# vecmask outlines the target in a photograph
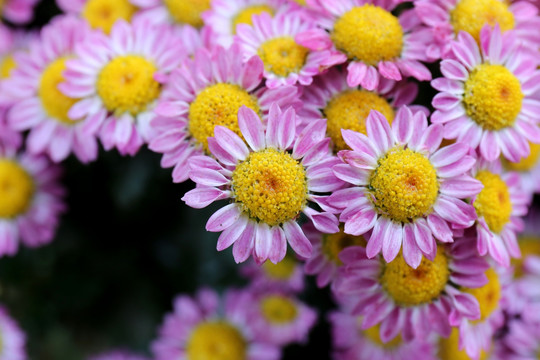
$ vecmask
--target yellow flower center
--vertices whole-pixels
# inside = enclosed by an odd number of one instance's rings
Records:
[[[450,336],[447,338],[440,337],[438,345],[438,358],[441,360],[474,360],[468,356],[465,350],[459,350],[459,331],[457,328],[453,328]],[[481,349],[479,360],[487,360],[489,353]]]
[[[0,218],[13,218],[25,212],[30,206],[35,189],[33,181],[28,172],[15,162],[7,159],[0,159]]]
[[[493,26],[498,23],[502,31],[506,31],[514,28],[515,23],[514,16],[508,7],[508,4],[503,1],[495,0],[460,0],[450,14],[450,21],[456,35],[460,31],[464,31],[470,34],[479,42],[481,28],[486,24]]]
[[[363,236],[355,236],[347,234],[343,231],[342,225],[339,232],[334,234],[327,234],[323,235],[322,240],[322,251],[326,256],[329,260],[340,266],[343,264],[339,257],[340,252],[344,249],[351,246],[361,246],[365,247],[367,243]]]
[[[481,317],[478,321],[483,321],[489,317],[499,306],[499,302],[501,298],[501,287],[498,276],[494,269],[490,268],[485,273],[488,279],[488,283],[480,288],[463,288],[462,291],[473,295],[477,299],[480,306],[480,311]]]
[[[519,258],[512,258],[511,261],[514,268],[514,278],[520,278],[524,275],[524,271],[523,264],[525,259],[530,256],[535,256],[540,257],[540,238],[531,236],[523,236],[519,238],[519,245],[521,252],[522,256]]]
[[[267,5],[262,4],[260,5],[255,5],[247,7],[242,10],[234,17],[232,26],[233,28],[233,33],[236,33],[236,29],[238,24],[242,24],[253,25],[252,18],[255,15],[259,15],[263,13],[267,13],[274,16],[274,9]]]
[[[504,227],[510,220],[512,209],[512,205],[508,188],[506,184],[499,175],[483,170],[476,175],[476,179],[482,182],[484,187],[479,194],[473,204],[478,216],[484,218],[490,230],[496,233],[500,233]]]
[[[291,256],[286,256],[280,263],[274,264],[268,261],[263,264],[262,267],[267,276],[270,278],[278,280],[285,280],[290,279],[293,274],[296,267],[297,263]]]
[[[309,51],[308,49],[296,43],[292,37],[284,36],[285,37],[274,38],[263,43],[258,50],[258,54],[264,64],[266,70],[281,77],[286,77],[291,73],[296,73],[300,71],[305,64]]]
[[[113,26],[118,20],[125,20],[129,22],[134,14],[138,9],[128,1],[130,0],[88,0],[85,4],[82,13],[83,19],[84,17],[93,29],[100,29],[106,34],[110,33]]]
[[[214,128],[218,125],[224,126],[235,132],[237,135],[242,136],[238,125],[237,117],[239,108],[244,105],[258,113],[260,109],[256,98],[239,86],[234,84],[220,83],[210,86],[202,90],[191,104],[189,111],[189,130],[191,134],[204,148],[208,153],[208,147],[207,138],[214,136]]]
[[[187,360],[226,360],[235,359],[242,360],[247,359],[247,342],[237,328],[224,321],[203,322],[195,328],[192,333],[186,347]]]
[[[6,56],[1,60],[0,65],[0,79],[5,79],[9,77],[11,73],[12,70],[16,67],[16,63],[12,55],[11,54]]]
[[[341,133],[341,129],[348,129],[366,134],[366,126],[365,121],[371,110],[376,110],[382,113],[391,124],[395,116],[394,110],[390,105],[387,100],[375,93],[364,90],[346,90],[334,96],[327,104],[323,111],[324,116],[327,118],[327,133],[333,142],[335,151],[344,150],[349,148],[343,139]]]
[[[296,319],[297,315],[297,308],[294,302],[290,299],[284,296],[278,295],[271,295],[266,297],[262,300],[260,305],[263,316],[268,322],[272,324],[281,325],[290,323]]]
[[[403,306],[416,306],[428,303],[438,298],[443,291],[449,279],[450,274],[448,264],[448,259],[443,248],[439,246],[434,261],[423,258],[418,268],[414,269],[406,263],[401,253],[391,263],[386,263],[382,259],[383,268],[380,281],[384,289],[397,304]]]
[[[375,65],[382,61],[387,61],[392,60],[400,56],[403,45],[403,30],[397,18],[389,12],[380,7],[374,6],[370,4],[355,7],[346,13],[335,22],[331,37],[336,47],[348,55],[349,59],[358,60],[370,65]]]
[[[143,57],[135,55],[126,55],[124,56],[119,56],[110,61],[101,71],[98,77],[97,84],[97,92],[108,111],[112,112],[119,115],[127,112],[135,115],[146,110],[151,103],[158,98],[161,91],[161,86],[158,82],[154,80],[154,75],[157,71],[156,66],[151,62]]]
[[[77,123],[77,121],[71,120],[68,116],[68,112],[70,109],[79,99],[74,99],[65,95],[58,89],[58,85],[64,81],[63,72],[65,69],[65,62],[68,58],[65,57],[59,58],[48,65],[46,69],[42,73],[38,91],[43,107],[48,116],[66,125],[73,125]]]
[[[380,334],[380,325],[378,324],[370,328],[361,331],[364,336],[366,337],[374,344],[385,349],[390,349],[395,348],[402,344],[402,339],[400,334],[388,342],[384,343],[381,339]],[[361,321],[361,318],[358,319]]]
[[[463,102],[468,116],[472,118],[478,125],[487,130],[500,130],[512,126],[521,110],[523,97],[519,80],[505,67],[501,65],[480,64],[470,74],[465,83],[465,92],[463,96]]]
[[[175,21],[181,24],[187,24],[191,25],[195,27],[203,27],[203,21],[201,17],[202,13],[210,8],[210,0],[163,0],[164,3],[172,17]]]
[[[529,143],[530,148],[530,152],[529,156],[523,158],[518,162],[511,162],[503,158],[503,163],[506,169],[510,171],[528,172],[534,168],[538,163],[540,156],[540,144]]]
[[[395,147],[378,161],[378,167],[373,171],[368,188],[372,195],[371,199],[380,214],[387,216],[394,221],[407,222],[429,214],[438,196],[439,185],[435,168],[423,154],[407,149]]]
[[[300,5],[305,6],[306,4],[306,0],[293,0]]]
[[[248,158],[237,166],[232,175],[232,185],[235,201],[241,205],[243,211],[252,218],[273,226],[295,219],[306,205],[308,192],[306,175],[304,167],[288,153],[269,148],[258,152],[251,153]]]

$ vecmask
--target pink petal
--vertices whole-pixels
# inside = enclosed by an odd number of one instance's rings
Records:
[[[299,255],[306,259],[311,257],[312,251],[312,245],[303,232],[299,225],[294,221],[290,221],[283,224],[283,228],[286,237],[292,249]]]
[[[410,223],[404,225],[403,230],[403,254],[405,262],[415,269],[419,266],[422,260],[422,253],[416,243],[413,225]]]
[[[272,247],[270,252],[269,257],[272,263],[276,264],[284,259],[287,249],[287,240],[284,232],[282,228],[278,226],[275,226],[271,228],[272,234]]]
[[[216,126],[214,130],[215,138],[220,147],[227,152],[236,159],[242,161],[246,159],[249,154],[249,151],[246,145],[240,137],[235,133],[231,130],[226,127],[222,126]]]
[[[385,235],[383,239],[382,253],[385,260],[388,263],[395,259],[400,250],[403,237],[403,229],[401,224],[392,221],[388,221],[385,231]]]
[[[249,145],[254,151],[259,151],[265,147],[265,142],[264,131],[262,123],[260,119],[256,113],[251,109],[243,105],[239,110],[238,117],[238,121],[239,127],[246,141]]]
[[[241,214],[241,210],[237,205],[233,203],[225,206],[217,211],[211,216],[207,222],[206,226],[206,230],[212,232],[217,232],[222,231],[226,229],[232,225],[237,222]]]
[[[231,246],[234,242],[238,240],[246,228],[248,222],[248,218],[242,215],[233,225],[224,230],[218,239],[217,246],[217,251],[222,251],[226,249]]]

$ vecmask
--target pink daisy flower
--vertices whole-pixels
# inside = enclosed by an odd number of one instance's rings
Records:
[[[283,291],[293,293],[298,293],[302,291],[305,285],[303,268],[301,263],[292,256],[286,256],[283,260],[276,264],[269,262],[259,265],[254,262],[248,262],[240,268],[240,273],[250,280],[249,287],[255,291]]]
[[[98,150],[95,130],[87,128],[86,123],[79,118],[71,119],[68,115],[69,108],[76,102],[78,98],[64,95],[58,87],[64,80],[67,59],[73,55],[75,45],[81,42],[88,36],[89,30],[82,21],[70,16],[62,16],[55,19],[48,25],[41,30],[40,41],[31,42],[28,52],[21,52],[16,55],[17,66],[13,71],[11,77],[4,82],[4,87],[15,102],[8,114],[9,123],[12,128],[18,131],[30,130],[27,142],[28,150],[34,154],[47,153],[54,162],[59,162],[65,159],[70,153],[74,153],[82,162],[88,162],[96,159]]]
[[[396,257],[403,245],[403,254],[406,262],[415,268],[419,265],[423,254],[433,260],[437,249],[435,239],[445,243],[453,241],[452,225],[467,227],[473,225],[476,217],[473,207],[461,199],[471,197],[479,193],[482,187],[481,183],[466,173],[475,165],[475,158],[468,155],[469,147],[464,143],[458,143],[439,149],[442,139],[442,125],[428,125],[424,112],[417,112],[414,116],[407,107],[402,107],[396,115],[391,128],[386,117],[376,111],[372,111],[366,121],[367,136],[350,130],[342,130],[342,137],[352,150],[341,150],[338,155],[344,163],[334,166],[334,172],[337,177],[349,183],[352,187],[334,192],[328,199],[329,205],[342,210],[340,221],[345,222],[345,232],[352,235],[360,235],[373,230],[367,245],[367,255],[370,259],[381,252],[388,263]]]
[[[405,10],[398,18],[390,12],[395,9],[400,1],[370,0],[337,0],[333,1],[307,0],[309,5],[320,12],[318,21],[324,29],[312,30],[297,36],[298,43],[313,50],[317,50],[333,48],[342,53],[341,62],[349,61],[347,83],[352,87],[360,85],[367,90],[373,90],[377,88],[381,77],[398,81],[405,77],[411,76],[421,81],[431,80],[430,70],[420,62],[428,60],[423,50],[431,38],[431,34],[420,26],[420,21],[413,10]]]
[[[443,137],[468,143],[472,148],[478,148],[482,157],[490,161],[497,159],[501,153],[506,159],[516,162],[530,153],[528,140],[534,143],[540,143],[540,130],[537,125],[540,108],[540,101],[533,99],[532,95],[540,90],[540,73],[532,61],[520,51],[519,43],[510,31],[502,35],[498,25],[491,31],[487,25],[480,35],[480,48],[470,34],[461,31],[456,41],[452,42],[452,52],[455,57],[442,60],[441,69],[444,77],[433,80],[432,86],[441,92],[434,97],[433,106],[438,110],[433,113],[431,120],[435,124],[445,124]]]
[[[132,353],[127,351],[121,350],[116,350],[94,356],[88,359],[91,360],[149,360],[147,359],[149,358],[138,355]]]
[[[29,22],[33,19],[34,8],[39,1],[40,0],[4,0],[0,5],[0,13],[3,18],[15,24],[24,24]]]
[[[239,48],[236,44],[226,50],[219,46],[210,51],[202,48],[196,52],[194,58],[186,61],[182,67],[172,72],[166,95],[155,110],[159,116],[151,123],[157,135],[148,145],[151,150],[164,154],[161,163],[162,167],[174,167],[172,175],[174,182],[182,182],[188,179],[189,168],[187,160],[192,156],[210,152],[207,137],[214,137],[214,126],[219,125],[226,126],[237,134],[241,134],[237,119],[238,111],[241,106],[247,106],[259,114],[266,123],[271,103],[276,103],[283,108],[290,106],[299,106],[299,90],[293,86],[285,86],[278,89],[269,89],[260,86],[263,75],[263,63],[257,56],[243,64],[238,60]]]
[[[26,360],[27,356],[25,346],[26,340],[26,336],[15,320],[11,318],[7,310],[4,306],[0,306],[0,338],[2,342],[2,346],[0,350],[0,358],[4,360]]]
[[[342,61],[329,50],[316,51],[308,49],[298,44],[294,39],[297,35],[315,28],[314,24],[293,13],[288,13],[271,17],[267,12],[253,18],[253,25],[240,24],[237,29],[237,38],[242,48],[244,61],[248,61],[252,56],[259,56],[264,63],[266,84],[269,88],[275,88],[284,85],[293,85],[297,83],[304,85],[311,85],[313,77],[319,74],[327,68],[331,67]]]
[[[462,287],[479,288],[487,282],[484,273],[489,267],[488,263],[478,255],[472,240],[462,238],[451,244],[439,245],[439,250],[433,260],[424,258],[416,269],[409,267],[401,253],[393,262],[387,263],[378,258],[369,259],[365,249],[361,247],[350,247],[342,251],[340,258],[345,266],[339,274],[334,288],[339,297],[354,304],[351,314],[363,316],[361,327],[367,329],[379,324],[379,334],[383,343],[387,343],[399,335],[406,341],[425,339],[430,333],[437,333],[443,336],[449,336],[451,329],[450,317],[459,317],[473,320],[481,318],[478,301],[471,295],[464,292]]]
[[[141,9],[135,18],[159,24],[188,25],[198,28],[203,26],[202,12],[210,9],[211,0],[131,0],[129,1]]]
[[[317,229],[326,233],[338,232],[338,222],[334,215],[327,212],[319,212],[310,207],[310,203],[322,204],[325,197],[317,194],[330,192],[341,187],[343,182],[334,177],[331,168],[338,161],[328,153],[328,139],[324,137],[325,128],[324,121],[314,122],[300,134],[296,134],[296,113],[291,107],[284,112],[275,104],[270,110],[266,131],[256,112],[243,106],[238,113],[238,123],[243,137],[249,146],[234,132],[223,126],[215,126],[215,138],[208,138],[210,149],[216,160],[204,155],[190,158],[190,177],[199,187],[186,193],[183,199],[190,207],[202,208],[217,200],[230,198],[232,202],[214,213],[207,222],[206,229],[213,232],[223,231],[219,238],[217,247],[218,252],[234,244],[233,253],[236,262],[244,262],[252,253],[259,264],[269,259],[275,264],[285,257],[288,243],[296,253],[305,258],[310,258],[313,247],[296,221],[302,212],[314,224]]]
[[[251,330],[251,320],[248,314],[249,309],[253,306],[250,294],[246,292],[228,291],[221,300],[216,293],[210,290],[200,290],[195,298],[182,295],[177,297],[174,301],[174,311],[165,317],[164,322],[159,331],[159,338],[152,343],[151,348],[156,360],[168,360],[172,359],[185,360],[196,358],[215,359],[276,360],[280,358],[280,348],[262,341]]]
[[[15,148],[0,146],[0,181],[3,185],[0,189],[0,256],[16,254],[20,241],[28,247],[37,247],[48,243],[53,239],[59,220],[59,216],[66,209],[63,202],[64,190],[58,180],[61,170],[44,156],[37,157],[26,153],[17,153]]]
[[[99,131],[99,136],[106,150],[116,147],[122,155],[134,155],[144,143],[148,142],[152,136],[150,121],[155,117],[153,109],[161,95],[163,86],[169,72],[180,64],[185,55],[182,49],[182,44],[177,41],[171,30],[165,27],[151,25],[145,22],[137,22],[131,25],[123,21],[118,21],[114,26],[109,37],[101,33],[94,33],[75,49],[76,58],[66,61],[65,83],[60,85],[61,90],[68,96],[80,98],[70,109],[69,116],[74,119],[84,118],[86,131]]]

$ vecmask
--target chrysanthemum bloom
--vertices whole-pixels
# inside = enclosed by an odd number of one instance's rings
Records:
[[[305,273],[309,275],[317,275],[316,281],[318,286],[322,287],[326,286],[335,279],[338,270],[343,264],[339,257],[340,252],[344,249],[351,246],[366,246],[366,241],[363,236],[353,236],[345,233],[341,226],[339,232],[334,234],[324,234],[317,230],[313,225],[309,223],[303,226],[303,230],[307,237],[313,245],[313,253],[312,257],[306,260],[305,268]]]
[[[180,26],[183,25],[190,25],[199,28],[203,26],[202,13],[210,8],[211,0],[131,0],[129,1],[141,9],[135,18],[159,24],[169,23]]]
[[[231,198],[231,203],[214,213],[207,222],[206,229],[213,232],[223,231],[219,238],[217,247],[218,252],[234,244],[233,253],[236,262],[244,262],[252,253],[259,264],[269,259],[275,264],[285,257],[288,243],[296,253],[305,258],[311,257],[312,246],[297,222],[297,218],[304,213],[318,230],[327,233],[338,232],[338,222],[334,215],[327,212],[319,212],[310,207],[310,203],[325,205],[321,200],[327,197],[316,193],[327,193],[339,188],[344,184],[333,175],[331,168],[337,160],[328,153],[328,139],[324,137],[325,128],[324,121],[314,122],[300,134],[296,136],[296,115],[292,107],[283,112],[276,104],[270,110],[266,131],[257,114],[247,107],[242,107],[238,114],[238,122],[241,134],[249,146],[234,132],[223,126],[215,126],[215,137],[208,140],[211,152],[218,160],[205,156],[197,156],[190,159],[190,178],[199,186],[186,194],[182,199],[191,207],[202,208],[217,200]]]
[[[489,161],[494,161],[502,153],[506,159],[516,162],[530,153],[528,141],[540,143],[540,129],[537,125],[540,108],[540,101],[530,97],[540,89],[540,71],[536,70],[534,62],[529,60],[520,50],[519,43],[512,32],[502,33],[497,25],[492,31],[487,25],[480,34],[481,42],[480,49],[472,35],[461,31],[457,40],[452,43],[452,54],[456,57],[443,60],[441,64],[441,71],[445,77],[433,80],[432,86],[441,92],[434,97],[433,106],[437,109],[431,117],[432,123],[445,124],[444,138],[465,142],[473,148],[479,148],[481,156]]]
[[[457,328],[453,328],[450,336],[446,338],[442,337],[436,341],[436,352],[438,360],[485,360],[492,359],[491,354],[493,349],[492,340],[489,340],[489,344],[488,351],[480,350],[479,356],[474,358],[468,355],[466,351],[460,349],[459,340],[459,332]],[[504,360],[508,360],[505,357]]]
[[[89,358],[89,360],[149,360],[147,359],[149,358],[138,355],[132,353],[127,351],[121,350],[117,350],[105,353]]]
[[[50,242],[54,236],[59,220],[59,216],[65,208],[62,198],[64,194],[64,190],[58,181],[61,170],[55,165],[51,164],[45,156],[36,157],[25,153],[18,154],[15,148],[0,145],[0,184],[4,185],[0,189],[0,256],[7,255],[13,255],[18,251],[19,241],[30,247],[36,247]]]
[[[257,265],[254,261],[247,263],[241,267],[240,272],[245,276],[250,279],[250,288],[256,291],[265,291],[274,290],[295,293],[301,292],[304,288],[304,273],[302,264],[293,256],[289,254],[283,260],[276,264],[270,262],[266,262],[261,265]]]
[[[334,166],[334,172],[337,177],[349,183],[352,187],[334,192],[328,199],[330,205],[343,210],[339,220],[345,223],[345,233],[359,236],[373,229],[367,245],[367,254],[370,259],[381,252],[388,263],[396,257],[403,245],[403,255],[407,263],[415,268],[419,265],[423,254],[433,260],[437,249],[435,239],[447,243],[453,241],[452,225],[467,227],[473,225],[476,215],[472,206],[461,200],[478,194],[483,185],[466,173],[475,165],[475,158],[468,155],[469,147],[464,143],[458,143],[439,149],[442,139],[442,125],[428,125],[424,112],[418,112],[413,116],[409,108],[403,107],[397,114],[391,128],[386,117],[376,111],[372,111],[366,121],[367,136],[350,130],[342,130],[344,142],[353,150],[342,150],[337,154],[345,163]]]
[[[114,26],[109,37],[101,33],[94,33],[76,48],[76,58],[66,61],[65,83],[60,85],[61,90],[68,96],[80,98],[70,109],[69,116],[74,119],[81,118],[86,119],[86,129],[99,130],[99,135],[106,151],[116,147],[120,153],[134,155],[145,142],[149,141],[152,135],[150,121],[155,117],[153,109],[162,92],[162,87],[170,71],[178,66],[184,57],[181,43],[177,41],[169,27],[153,25],[143,22],[127,23],[119,20]]]
[[[268,344],[255,337],[250,327],[251,320],[248,316],[248,311],[252,306],[250,293],[244,292],[228,291],[221,300],[215,292],[208,290],[201,290],[194,299],[187,296],[178,296],[174,301],[174,312],[167,315],[159,332],[159,338],[152,343],[152,351],[156,360],[203,360],[207,359],[220,360],[240,359],[253,360],[276,360],[280,358],[280,347]]]
[[[4,0],[0,2],[0,13],[1,17],[13,23],[18,24],[24,24],[30,22],[32,19],[35,5],[40,1],[38,0]]]
[[[94,160],[97,156],[97,130],[78,116],[72,120],[68,115],[71,106],[78,101],[77,94],[69,97],[60,91],[59,86],[64,80],[66,63],[73,55],[75,46],[88,36],[89,30],[83,21],[71,16],[63,16],[53,20],[50,24],[42,29],[39,41],[31,42],[29,51],[18,53],[16,59],[18,66],[12,71],[12,75],[3,84],[4,89],[15,102],[8,114],[9,123],[14,129],[19,131],[30,130],[27,147],[30,152],[35,154],[47,153],[55,163],[64,160],[70,153],[74,153],[82,162],[88,162]]]
[[[391,123],[399,106],[411,104],[418,94],[418,87],[415,83],[406,81],[397,82],[382,78],[377,89],[372,92],[358,87],[348,87],[346,79],[346,74],[333,67],[325,74],[317,77],[311,86],[303,88],[301,100],[304,106],[299,110],[299,115],[306,120],[307,124],[315,119],[327,118],[327,135],[331,138],[334,151],[349,149],[342,137],[341,130],[346,129],[366,134],[365,120],[371,110],[376,110],[383,114]],[[426,111],[426,115],[430,114],[424,107],[414,105],[409,107],[414,111]]]
[[[513,171],[519,173],[523,190],[532,195],[532,194],[540,192],[540,183],[538,180],[540,177],[540,144],[529,143],[530,150],[530,154],[517,162],[511,162],[505,159],[502,159],[503,168],[507,171]]]
[[[338,360],[401,360],[405,359],[428,360],[435,360],[433,345],[423,339],[416,339],[405,343],[400,335],[388,342],[384,343],[379,334],[380,326],[376,325],[368,329],[362,329],[361,325],[362,321],[361,317],[351,315],[345,312],[337,311],[329,314],[329,320],[332,327],[333,359]]]
[[[2,345],[0,349],[0,358],[4,360],[23,360],[27,359],[25,346],[26,340],[26,335],[20,328],[16,321],[10,317],[7,310],[4,306],[0,306],[0,340]]]
[[[297,37],[298,42],[308,48],[315,50],[334,48],[342,53],[342,62],[349,60],[347,83],[353,87],[359,85],[368,90],[373,90],[378,87],[380,76],[398,81],[405,77],[411,76],[422,81],[431,79],[431,74],[425,65],[419,62],[428,60],[422,50],[430,40],[431,34],[420,26],[420,21],[416,14],[411,10],[404,11],[398,18],[390,12],[398,6],[399,1],[368,0],[337,0],[333,1],[313,0],[307,0],[308,4],[321,13],[318,21],[324,29],[314,30]]]
[[[516,234],[523,230],[523,222],[521,218],[527,214],[530,199],[530,195],[522,190],[519,174],[512,172],[502,172],[498,163],[489,163],[484,160],[478,160],[472,174],[475,178],[483,184],[483,190],[471,200],[478,216],[476,228],[477,236],[477,245],[478,251],[482,256],[488,254],[499,264],[506,267],[510,266],[510,257],[520,257],[520,250],[517,241]]]
[[[339,297],[354,304],[352,314],[363,316],[362,329],[368,329],[380,323],[380,338],[385,343],[401,335],[406,342],[415,339],[425,339],[432,331],[446,337],[450,334],[449,316],[455,313],[464,318],[471,319],[480,319],[479,304],[472,295],[466,293],[461,289],[465,286],[475,288],[486,284],[485,270],[489,268],[488,263],[476,253],[474,242],[466,238],[462,238],[451,244],[440,245],[435,257],[432,261],[424,257],[418,267],[414,269],[407,264],[400,253],[393,262],[387,263],[379,257],[369,260],[363,247],[349,247],[342,251],[340,257],[344,265],[338,276],[334,288]]]
[[[294,39],[297,35],[315,28],[315,24],[310,21],[303,19],[300,15],[292,13],[283,14],[272,17],[267,12],[253,18],[253,25],[240,24],[237,29],[237,38],[242,48],[244,61],[248,61],[251,57],[258,55],[264,63],[266,84],[269,88],[275,88],[284,85],[293,85],[297,83],[304,85],[310,85],[314,77],[326,69],[336,64],[335,59],[340,57],[333,56],[330,50],[317,51],[308,49],[298,44]]]
[[[481,29],[487,24],[492,27],[498,24],[503,32],[513,29],[519,39],[536,48],[540,45],[540,34],[537,30],[540,26],[540,20],[537,9],[527,1],[518,1],[514,2],[503,0],[415,0],[414,3],[416,12],[424,24],[433,31],[433,43],[429,44],[426,48],[429,57],[435,59],[447,56],[451,50],[451,43],[461,31],[468,32],[479,44]]]
[[[277,89],[270,89],[260,87],[264,69],[262,61],[256,56],[243,65],[239,58],[240,49],[236,43],[227,50],[218,46],[210,52],[202,48],[197,51],[193,59],[187,60],[183,67],[172,72],[165,96],[156,109],[158,116],[152,123],[157,136],[148,144],[151,150],[164,154],[161,163],[162,167],[174,167],[172,175],[174,182],[182,182],[188,179],[189,168],[187,161],[191,156],[210,152],[207,138],[214,136],[214,126],[219,125],[226,126],[237,134],[241,134],[237,119],[238,111],[241,106],[247,106],[259,114],[266,121],[271,103],[276,103],[283,108],[299,105],[299,90],[293,86],[287,86]]]

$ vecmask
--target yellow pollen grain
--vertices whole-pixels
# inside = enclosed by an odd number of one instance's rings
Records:
[[[186,349],[187,359],[192,360],[227,360],[234,359],[243,360],[247,359],[247,350],[248,344],[246,340],[237,328],[230,324],[224,321],[213,321],[199,324],[193,331],[187,343]]]
[[[380,336],[380,325],[378,324],[374,326],[365,330],[361,330],[362,334],[370,340],[374,344],[382,348],[387,349],[392,349],[397,347],[403,343],[401,335],[396,336],[391,340],[385,343],[382,340]],[[361,319],[359,317],[359,322]]]
[[[262,268],[267,276],[272,279],[279,280],[287,280],[291,278],[297,265],[297,261],[293,258],[287,255],[280,263],[274,264],[268,261],[263,264]]]
[[[432,302],[440,296],[449,280],[450,273],[448,265],[448,259],[443,247],[439,246],[434,261],[429,260],[424,257],[417,269],[414,269],[406,263],[401,253],[391,263],[386,263],[382,259],[383,268],[380,279],[383,288],[396,303],[401,306],[416,306]]]
[[[306,206],[308,193],[306,173],[304,167],[288,153],[269,148],[258,152],[251,153],[248,158],[237,166],[232,175],[232,188],[235,200],[249,217],[272,226],[278,225],[294,219],[299,215],[302,209]]]
[[[346,13],[335,22],[331,37],[336,47],[347,55],[349,59],[361,61],[369,65],[376,65],[381,61],[389,61],[398,58],[401,54],[403,46],[403,30],[397,18],[389,12],[380,7],[369,4],[355,7]]]
[[[407,148],[394,147],[385,156],[379,159],[377,168],[372,173],[368,189],[371,194],[370,198],[379,213],[395,221],[406,223],[427,215],[431,212],[438,196],[439,184],[435,168],[424,155]]]
[[[484,129],[492,131],[499,130],[512,126],[521,110],[524,95],[521,90],[521,85],[518,79],[506,67],[499,65],[481,64],[474,68],[465,83],[464,88],[463,103],[468,116],[472,118],[476,123]]]
[[[521,278],[524,274],[524,262],[529,256],[533,256],[540,257],[540,238],[533,236],[520,236],[518,241],[522,256],[519,258],[512,258],[511,261],[512,265],[514,268],[514,278]]]
[[[136,115],[147,110],[149,105],[158,98],[161,91],[161,86],[158,82],[154,80],[154,75],[157,71],[156,66],[150,61],[138,55],[127,55],[114,58],[102,69],[98,77],[97,84],[97,93],[101,98],[107,110],[117,115],[128,113]]]
[[[476,175],[476,179],[482,182],[484,187],[476,198],[473,204],[478,216],[484,218],[490,230],[495,233],[500,233],[504,227],[510,220],[512,209],[512,205],[509,191],[507,185],[498,174],[494,174],[486,170],[482,170]]]
[[[9,77],[13,69],[15,69],[16,65],[13,55],[9,55],[5,56],[0,62],[0,79],[5,79]]]
[[[530,154],[526,157],[522,158],[519,162],[511,162],[503,158],[502,161],[504,165],[505,169],[510,171],[527,172],[533,169],[538,163],[540,156],[540,144],[529,143],[530,149]]]
[[[0,218],[14,218],[24,213],[29,207],[32,201],[35,189],[33,181],[29,173],[14,161],[6,159],[0,159]]]
[[[274,14],[274,9],[267,5],[262,4],[260,5],[254,5],[247,7],[243,9],[235,16],[233,20],[232,25],[233,34],[237,33],[236,32],[237,24],[242,24],[253,25],[252,17],[255,15],[259,15],[265,13],[269,13],[272,17]]]
[[[337,94],[330,100],[322,111],[327,120],[327,134],[332,139],[335,151],[344,150],[349,148],[343,139],[341,133],[341,129],[347,129],[366,134],[366,126],[365,121],[371,110],[376,110],[382,113],[391,124],[395,115],[394,110],[387,100],[373,92],[362,90],[347,90]]]
[[[457,328],[453,328],[450,336],[447,338],[440,337],[438,344],[438,358],[441,360],[474,360],[468,356],[465,350],[459,350],[459,331]],[[489,353],[483,350],[482,350],[480,354],[479,360],[487,360]]]
[[[82,16],[89,24],[93,29],[101,29],[104,33],[109,34],[115,23],[119,20],[124,20],[129,22],[137,10],[137,8],[128,1],[130,0],[87,0],[82,11]]]
[[[493,27],[497,23],[503,32],[514,28],[515,24],[514,14],[509,9],[508,4],[499,0],[460,0],[450,14],[450,22],[456,35],[461,31],[469,32],[478,43],[483,25],[488,24]]]
[[[65,62],[68,59],[64,57],[63,58],[59,58],[48,65],[42,73],[38,90],[38,95],[41,101],[43,107],[48,116],[60,122],[65,125],[73,125],[77,123],[77,121],[71,120],[68,116],[68,112],[70,109],[79,99],[71,98],[65,95],[58,89],[58,85],[64,81],[63,71],[66,69]]]
[[[264,64],[266,71],[270,72],[281,77],[286,77],[292,73],[297,73],[304,67],[309,51],[308,49],[296,43],[292,37],[286,36],[269,40],[263,43],[258,50],[258,54]]]
[[[343,265],[342,261],[339,259],[339,255],[342,250],[351,246],[360,246],[365,247],[367,243],[363,236],[355,236],[348,234],[344,232],[343,226],[341,226],[339,232],[334,234],[327,234],[323,235],[322,240],[322,246],[321,248],[323,253],[326,257],[328,259],[334,263],[339,266]]]
[[[463,288],[462,291],[473,295],[477,299],[480,306],[480,310],[481,318],[476,322],[481,322],[488,318],[499,306],[499,302],[501,298],[501,287],[498,276],[494,269],[490,268],[485,273],[488,279],[488,283],[480,288]]]
[[[210,0],[163,0],[163,1],[171,16],[177,23],[183,24],[187,24],[191,25],[195,27],[203,27],[203,21],[201,17],[202,13],[210,8]]]
[[[287,297],[279,295],[270,295],[261,300],[260,306],[261,310],[263,316],[269,323],[277,325],[281,325],[290,323],[296,319],[298,313],[296,304],[292,300]]]
[[[246,90],[235,84],[220,83],[209,86],[201,91],[190,105],[189,112],[189,123],[188,127],[191,134],[203,147],[208,153],[208,145],[207,138],[214,136],[214,129],[216,125],[224,126],[235,132],[237,135],[242,136],[238,124],[237,115],[240,108],[244,105],[259,114],[260,110],[256,97],[249,94]]]

